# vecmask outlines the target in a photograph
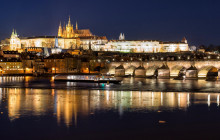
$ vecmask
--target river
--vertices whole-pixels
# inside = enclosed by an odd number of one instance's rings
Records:
[[[56,140],[61,139],[155,139],[219,139],[220,119],[220,102],[219,81],[209,82],[203,80],[195,81],[162,80],[148,79],[140,79],[124,78],[122,84],[118,85],[95,84],[67,82],[54,82],[52,78],[16,77],[0,77],[0,134],[1,140],[8,139],[24,140],[25,139],[37,140],[50,139]]]

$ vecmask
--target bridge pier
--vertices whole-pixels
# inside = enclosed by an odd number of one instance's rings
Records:
[[[192,66],[186,70],[186,79],[198,79],[198,71],[196,67],[194,66]]]
[[[158,77],[156,78],[161,79],[169,79],[170,77],[170,70],[168,66],[164,64],[163,65],[163,66],[158,69]]]
[[[124,69],[123,65],[121,65],[115,68],[115,76],[117,77],[121,77],[125,76],[125,67]]]
[[[140,66],[139,67],[135,69],[135,77],[146,77],[146,71],[144,67]]]

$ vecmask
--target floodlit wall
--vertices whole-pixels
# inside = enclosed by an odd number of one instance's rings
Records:
[[[158,41],[152,40],[114,40],[112,41],[110,41],[104,45],[96,47],[96,50],[109,51],[129,52],[134,53],[150,53],[155,52],[153,53],[164,52],[176,52],[185,51],[189,51],[189,48],[187,43],[178,42],[176,43],[162,43]],[[100,48],[97,48],[98,47]]]

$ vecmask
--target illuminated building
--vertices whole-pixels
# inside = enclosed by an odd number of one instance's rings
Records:
[[[19,55],[18,51],[1,51],[0,53],[3,57],[9,59],[14,58],[18,59],[16,58],[20,58],[20,53]]]
[[[96,45],[93,49],[93,50],[106,51],[114,51],[132,53],[150,53],[169,52],[174,52],[189,51],[189,47],[187,43],[183,42],[162,42],[154,40],[123,40],[119,39],[121,40],[114,40],[110,41],[104,45],[98,46]]]
[[[43,59],[36,59],[33,67],[33,71],[35,75],[39,74],[43,74],[47,72],[45,68],[45,63]]]
[[[13,30],[10,40],[10,50],[22,50],[22,48],[38,47],[49,48],[54,48],[55,44],[58,49],[53,49],[52,53],[56,53],[60,51],[60,49],[75,49],[82,48],[83,50],[104,51],[115,51],[119,52],[138,53],[148,53],[171,52],[176,52],[189,51],[189,47],[186,38],[184,38],[179,42],[163,42],[155,40],[125,40],[125,34],[121,33],[118,40],[114,40],[108,41],[105,36],[97,36],[93,35],[89,29],[79,29],[77,22],[76,21],[75,28],[71,21],[70,16],[68,22],[69,23],[63,25],[60,23],[58,30],[58,34],[55,36],[46,36],[24,37],[19,37],[16,31]],[[56,41],[55,37],[57,39],[57,43]]]
[[[92,50],[99,51],[115,51],[119,52],[136,53],[150,53],[169,52],[174,52],[189,51],[189,46],[188,46],[186,38],[183,38],[181,42],[163,42],[155,40],[125,40],[125,35],[121,33],[119,37],[119,40],[112,40],[107,43],[106,43],[103,45],[96,45],[92,46]]]
[[[21,41],[18,37],[18,35],[16,31],[14,30],[13,30],[10,41],[10,49],[13,50],[17,50],[21,48]]]
[[[119,40],[125,40],[125,35],[121,33],[119,37]]]
[[[24,73],[23,64],[21,61],[13,61],[15,62],[11,61],[6,61],[8,62],[0,62],[0,69],[1,67],[0,73],[5,74],[20,74]]]
[[[53,48],[55,45],[55,40],[56,36],[37,36],[35,37],[25,37],[21,38],[21,44],[22,48],[33,47],[40,47]],[[75,47],[77,43],[79,46],[80,44],[80,39],[78,38],[58,38],[58,47],[62,48],[63,49],[68,49],[72,47]]]
[[[65,23],[62,29],[62,27],[61,23],[60,23],[58,31],[58,37],[67,38],[82,37],[84,37],[93,36],[89,29],[84,29],[80,30],[78,29],[78,25],[76,22],[76,28],[74,31],[73,24],[71,24],[71,21],[69,16],[69,20],[67,25],[65,27]]]
[[[78,67],[78,63],[79,63],[77,59],[77,58],[69,56],[63,57],[65,56],[55,54],[50,56],[45,59],[44,60],[44,65],[47,70],[48,68],[48,72],[51,73],[55,74],[60,73],[73,73],[77,72]]]
[[[72,50],[68,50],[67,52],[72,55],[82,55],[83,53],[83,51],[79,49],[70,49]]]
[[[56,37],[58,41],[57,46],[57,47],[63,49],[75,49],[80,46],[84,47],[82,48],[84,49],[88,49],[89,43],[89,42],[96,45],[102,45],[107,42],[107,38],[105,37],[101,37],[95,36],[91,33],[89,29],[78,29],[78,25],[76,22],[76,26],[75,30],[69,16],[69,20],[67,25],[64,25],[62,28],[61,22],[58,30],[58,34],[57,36],[44,36],[24,37],[19,37],[16,31],[13,30],[10,40],[10,50],[22,50],[22,48],[39,47],[48,48],[52,48],[54,47],[56,43]]]

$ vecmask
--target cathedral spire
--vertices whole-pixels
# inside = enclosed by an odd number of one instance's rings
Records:
[[[11,39],[14,35],[14,28],[11,35]]]
[[[15,29],[13,29],[11,36],[12,37],[18,37],[17,33]]]
[[[76,30],[78,30],[78,24],[76,20]]]
[[[62,33],[63,34],[61,22],[60,23],[58,31],[58,37],[62,37]]]
[[[14,33],[17,37],[17,34],[16,29]]]
[[[68,25],[70,28],[71,24],[70,15],[69,17]]]

